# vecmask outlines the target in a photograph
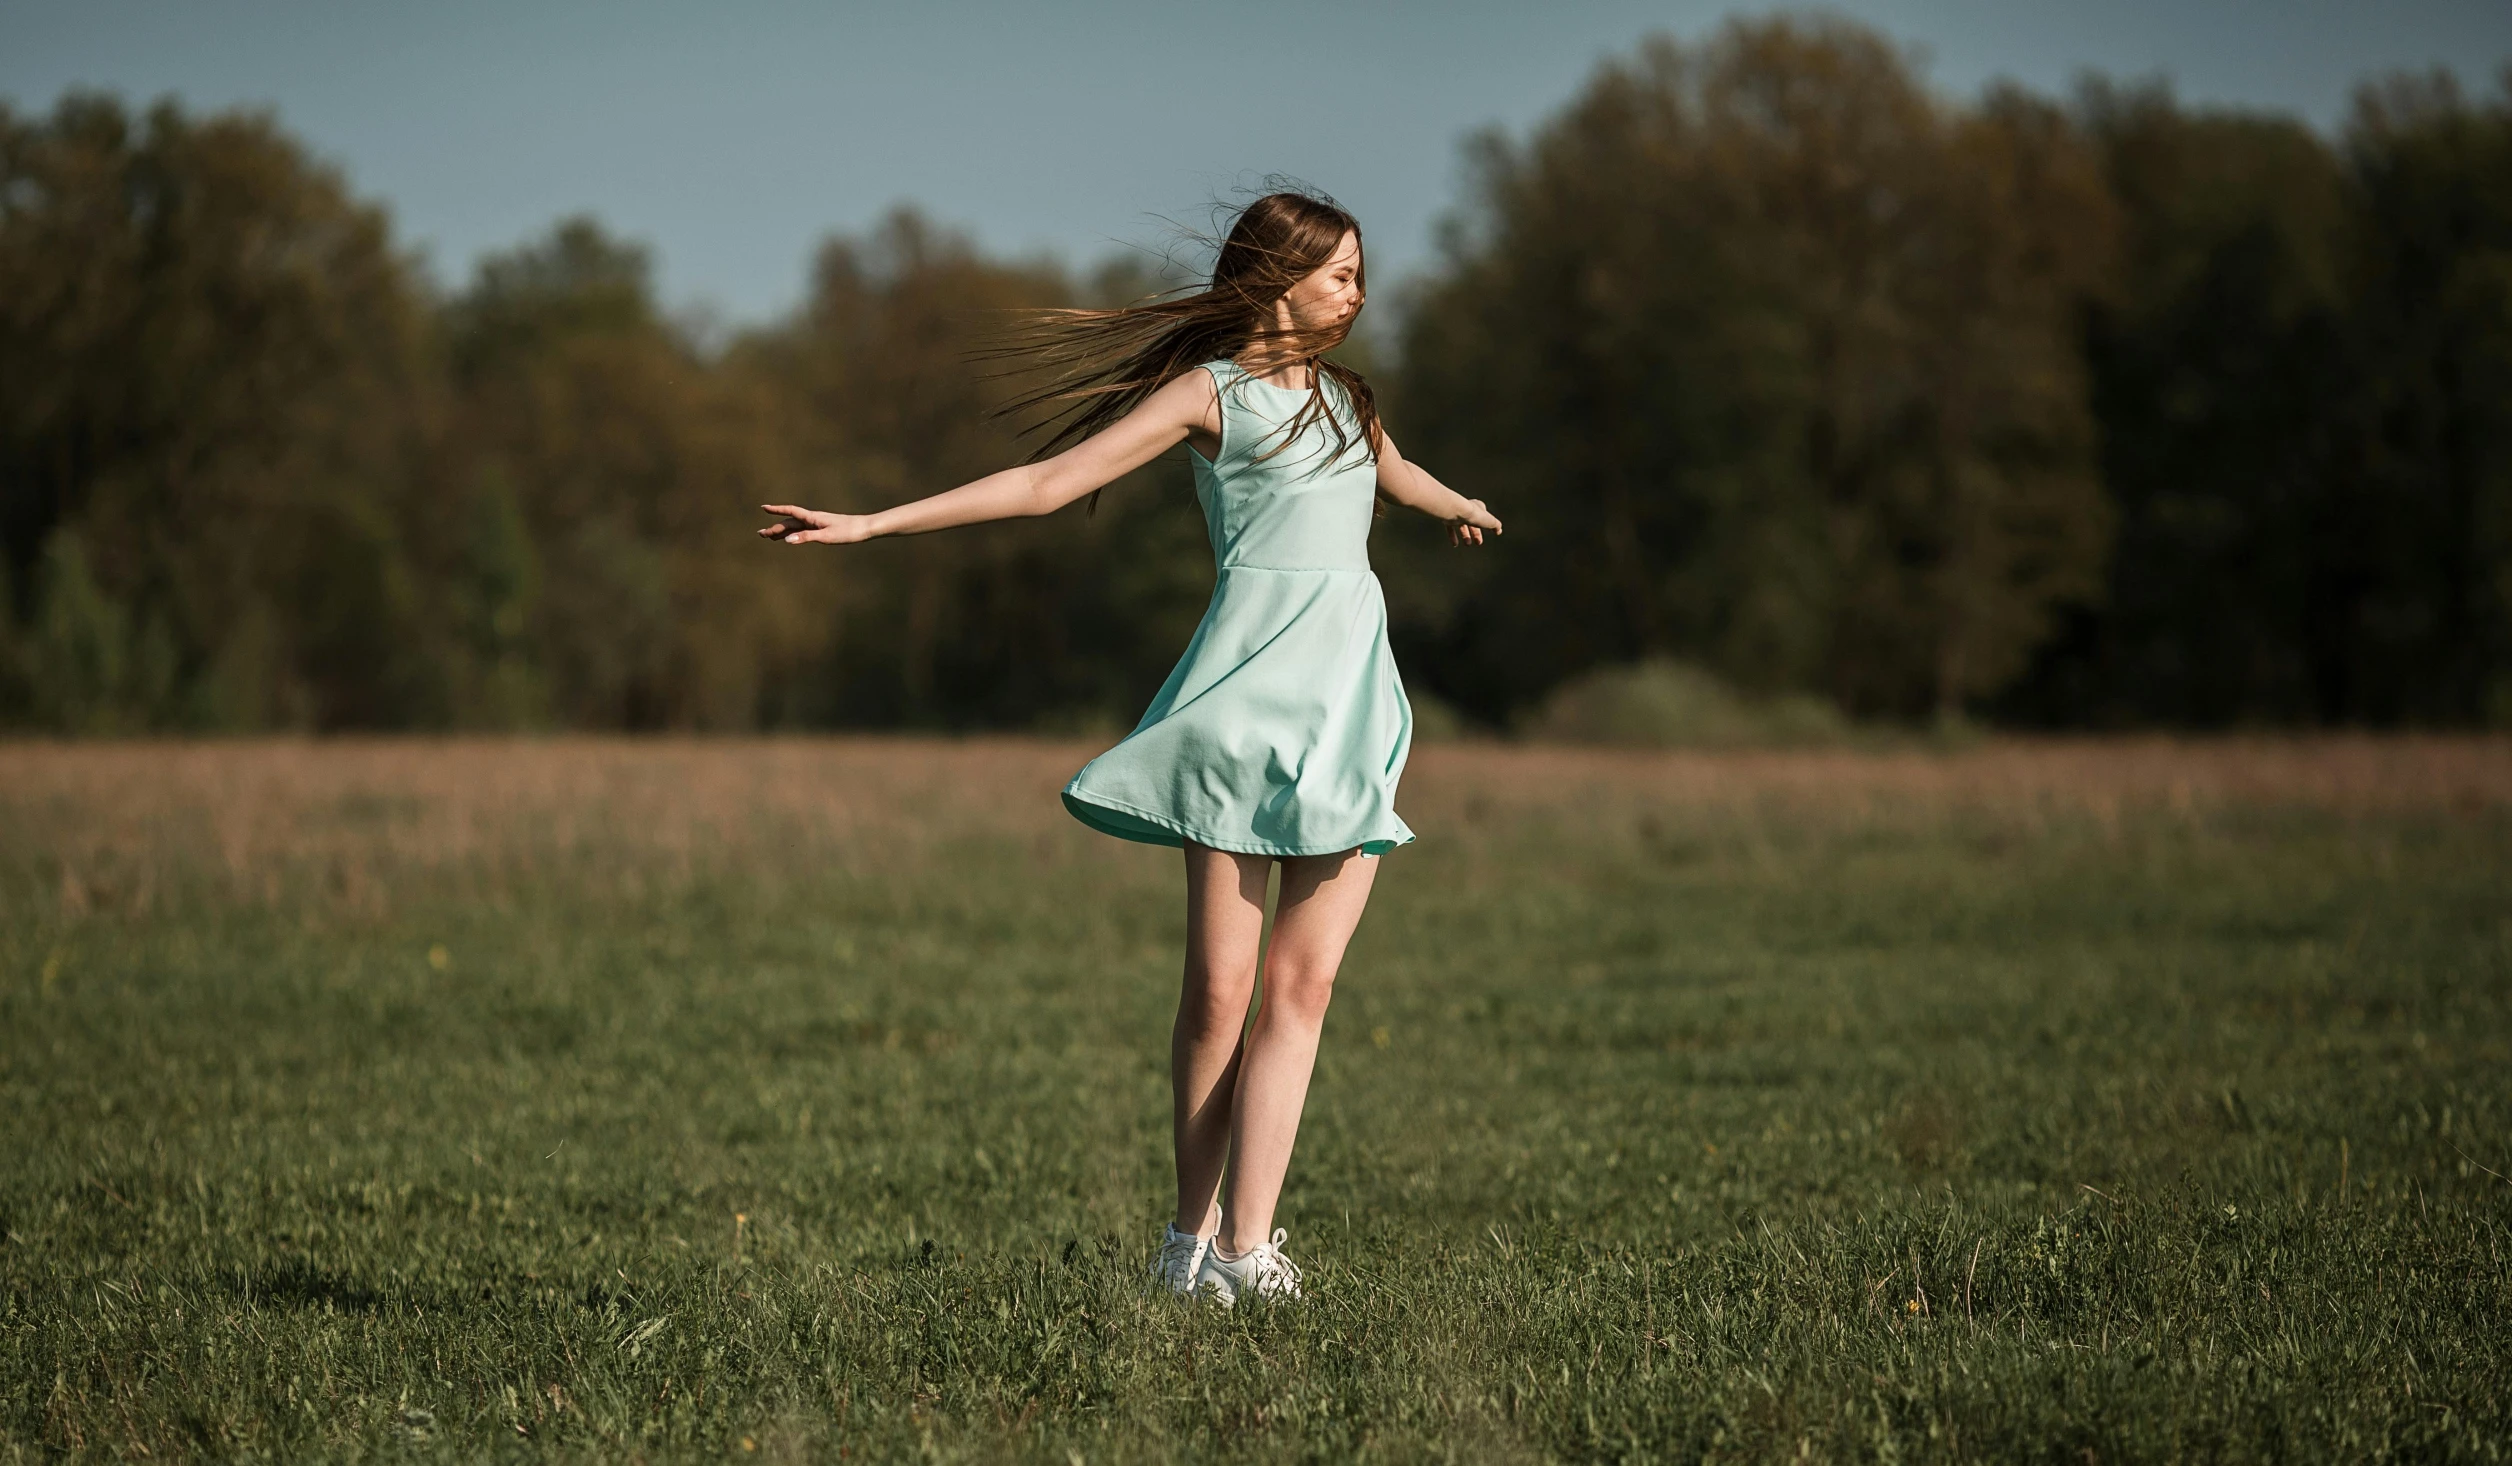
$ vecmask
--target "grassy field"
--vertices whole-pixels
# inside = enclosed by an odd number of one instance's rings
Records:
[[[2504,1460],[2512,1444],[2512,743],[1989,744],[1963,753],[1653,756],[1448,746],[1419,754],[1404,804],[1423,841],[1390,858],[1342,981],[1282,1219],[1313,1296],[1298,1308],[1184,1309],[1137,1286],[1167,1194],[1164,1053],[1182,926],[1175,855],[1091,836],[1055,808],[1053,788],[1091,750],[1021,742],[0,745],[0,1458],[782,1460]]]

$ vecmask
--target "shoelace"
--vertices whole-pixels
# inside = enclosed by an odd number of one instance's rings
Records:
[[[1298,1297],[1299,1269],[1280,1250],[1287,1238],[1287,1229],[1276,1228],[1267,1244],[1251,1251],[1257,1263],[1259,1293],[1286,1292]]]
[[[1165,1234],[1154,1267],[1155,1274],[1164,1278],[1170,1277],[1180,1272],[1194,1260],[1197,1247],[1203,1239],[1194,1236],[1178,1234],[1172,1231]]]

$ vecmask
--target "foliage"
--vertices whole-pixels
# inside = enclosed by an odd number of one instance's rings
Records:
[[[1801,694],[1746,698],[1704,668],[1667,659],[1592,670],[1557,686],[1523,730],[1532,737],[1555,742],[1703,748],[1804,745],[1842,742],[1850,730],[1831,703]]]
[[[135,119],[108,99],[71,96],[44,122],[0,111],[0,554],[19,602],[8,610],[35,643],[18,710],[68,731],[406,723],[438,711],[398,646],[425,640],[425,608],[409,559],[423,516],[429,420],[440,404],[426,352],[427,314],[379,210],[361,203],[263,116],[187,117],[169,103]]]
[[[2086,337],[2107,482],[2122,525],[2104,604],[2078,614],[2008,701],[2012,711],[2051,722],[2501,722],[2512,705],[2512,377],[2512,93],[2472,106],[2445,77],[2367,88],[2341,150],[2286,120],[2185,112],[2160,91],[2091,87],[2082,103],[2127,226],[2123,268],[2091,310]]]
[[[1390,857],[1344,970],[1282,1216],[1313,1298],[1299,1309],[1180,1310],[1139,1287],[1166,1196],[1165,1042],[1182,932],[1175,856],[1086,833],[1052,799],[1085,746],[566,742],[0,750],[0,1402],[0,1459],[1469,1460],[2490,1461],[2512,1433],[2505,1138],[2512,1104],[2512,954],[2503,920],[2512,776],[2502,745],[1992,746],[1950,759],[1428,750],[1407,785],[1421,844]]]
[[[1007,725],[1051,717],[1112,724],[1138,715],[1189,635],[1212,583],[1203,528],[1177,454],[1109,488],[1094,515],[1075,510],[1047,523],[1014,523],[868,546],[850,555],[842,573],[814,560],[818,574],[843,573],[851,586],[841,631],[792,694],[787,718],[812,724]],[[901,212],[865,241],[834,239],[819,253],[811,296],[794,321],[747,344],[741,364],[793,392],[807,415],[812,455],[850,469],[830,507],[869,510],[979,477],[1028,457],[1022,427],[994,416],[1017,384],[973,368],[971,359],[1020,307],[1134,299],[1153,287],[1134,272],[1107,271],[1085,295],[1048,264],[1007,267],[984,261],[966,240]]]
[[[568,726],[738,728],[755,726],[772,680],[810,654],[828,635],[827,578],[760,556],[739,510],[758,503],[826,496],[827,478],[803,472],[796,410],[772,385],[710,363],[654,307],[645,256],[581,219],[563,222],[542,242],[482,262],[471,289],[447,304],[445,321],[455,405],[444,454],[458,512],[445,551],[458,604],[446,622],[462,629],[451,659],[465,724],[494,727],[552,721]]]
[[[1417,630],[1431,669],[1487,713],[1519,703],[1584,665],[1681,653],[1752,687],[1816,692],[1871,713],[1947,712],[2004,683],[2037,641],[2052,607],[2095,586],[2107,524],[2072,331],[2074,302],[2105,269],[2110,208],[2091,157],[2061,114],[2013,93],[1961,110],[1929,96],[1886,42],[1844,22],[1738,24],[1700,52],[1652,41],[1635,61],[1606,67],[1573,106],[1522,147],[1487,141],[1473,225],[1460,234],[1445,276],[1414,311],[1401,404],[1425,455],[1471,494],[1513,507],[1510,554],[1467,599]]]
[[[1514,513],[1512,556],[1461,591],[1408,575],[1399,598],[1410,661],[1474,711],[1495,718],[1590,663],[1683,655],[1753,687],[1803,689],[1873,713],[1987,709],[2046,724],[2483,724],[2512,714],[2512,292],[2512,87],[2481,105],[2443,75],[2368,86],[2341,147],[2286,119],[2185,110],[2160,89],[2090,84],[2067,113],[2007,90],[1964,110],[1930,100],[1880,39],[1845,23],[1741,22],[1698,52],[1660,44],[1603,71],[1570,109],[1521,147],[1487,141],[1477,198],[1411,324],[1399,412],[1421,454]]]
[[[2321,686],[2323,712],[2439,723],[2477,720],[2512,727],[2512,116],[2512,67],[2506,67],[2498,94],[2484,105],[2470,105],[2448,75],[2397,81],[2364,92],[2345,148],[2371,230],[2351,324],[2362,373],[2360,483],[2337,530],[2351,550],[2333,565],[2336,645]]]
[[[1454,555],[1431,526],[1394,514],[1373,535],[1403,664],[1441,727],[1527,726],[1559,685],[1600,669],[1680,659],[1760,697],[1820,698],[1862,719],[2058,725],[2507,725],[2512,700],[2512,89],[2475,101],[2447,76],[2376,79],[2334,142],[2287,119],[2185,109],[2162,90],[2091,83],[2066,107],[2005,87],[1960,103],[1934,94],[1886,39],[1842,19],[1740,21],[1699,47],[1654,40],[1603,68],[1560,114],[1521,140],[1486,137],[1445,257],[1376,342],[1390,424],[1409,455],[1501,511],[1511,532],[1487,553]],[[387,218],[263,114],[194,115],[85,95],[34,118],[0,106],[0,726],[89,735],[194,730],[1123,726],[1154,690],[1196,618],[1210,571],[1181,459],[1151,465],[1087,513],[826,554],[779,553],[750,534],[762,501],[866,508],[1017,462],[1036,441],[989,414],[1019,387],[971,364],[1011,308],[1137,298],[1164,281],[1122,261],[1080,279],[1052,261],[997,261],[909,210],[820,249],[806,301],[788,318],[717,341],[661,309],[642,248],[571,218],[441,289],[395,247]]]

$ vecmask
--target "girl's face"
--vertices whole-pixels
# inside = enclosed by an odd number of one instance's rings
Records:
[[[1302,331],[1326,331],[1347,323],[1361,305],[1363,298],[1359,280],[1362,256],[1359,235],[1347,230],[1329,260],[1293,285],[1282,299],[1294,329]]]

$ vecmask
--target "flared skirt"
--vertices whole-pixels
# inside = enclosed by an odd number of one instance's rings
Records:
[[[1062,792],[1067,809],[1086,824],[1119,838],[1175,847],[1188,841],[1237,853],[1283,856],[1386,852],[1415,838],[1392,805],[1409,749],[1413,719],[1389,648],[1383,594],[1368,570],[1281,570],[1233,565],[1220,572],[1211,602],[1184,654],[1131,735],[1081,769]]]

